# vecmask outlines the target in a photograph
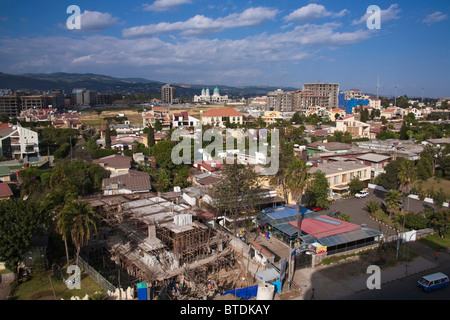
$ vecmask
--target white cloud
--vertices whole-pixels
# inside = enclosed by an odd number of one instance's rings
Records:
[[[182,21],[171,23],[162,22],[162,23],[133,27],[128,29],[124,29],[122,33],[124,37],[145,37],[152,36],[163,33],[179,32],[183,35],[189,36],[194,35],[208,34],[221,31],[225,29],[241,27],[248,27],[260,25],[269,20],[274,19],[278,11],[277,9],[272,9],[264,7],[257,7],[247,9],[241,13],[234,13],[222,18],[213,19],[201,15],[197,15],[185,21]]]
[[[302,23],[309,22],[313,20],[325,17],[342,17],[348,12],[345,8],[341,11],[336,13],[328,11],[324,6],[319,4],[311,3],[292,12],[288,15],[283,18],[287,21],[293,21],[298,23]]]
[[[437,11],[433,13],[428,15],[423,21],[424,23],[431,24],[438,22],[444,21],[444,20],[448,19],[448,15],[443,13],[439,11]]]
[[[316,58],[329,49],[354,44],[369,38],[371,33],[365,29],[349,32],[339,32],[343,25],[336,23],[329,23],[321,25],[309,24],[298,26],[288,31],[280,29],[277,33],[266,33],[235,39],[208,39],[189,37],[167,42],[156,37],[136,38],[124,38],[94,34],[75,38],[67,36],[53,37],[28,37],[14,39],[8,38],[0,39],[0,57],[5,67],[2,71],[8,73],[49,72],[86,72],[108,74],[119,76],[135,76],[164,81],[171,78],[181,82],[190,82],[194,79],[202,79],[216,83],[265,83],[275,81],[273,74],[268,69],[277,70],[276,75],[282,80],[281,71],[292,71],[293,66]],[[248,11],[243,13],[214,20],[220,28],[231,27],[232,23],[241,25],[257,23],[256,11]],[[204,22],[198,20],[199,25]],[[28,43],[24,48],[23,43]]]
[[[144,10],[147,11],[166,11],[171,10],[181,5],[185,4],[189,4],[192,2],[189,0],[157,0],[152,4],[148,4],[144,5]]]
[[[104,13],[96,11],[90,11],[86,10],[81,14],[80,19],[81,25],[81,29],[77,30],[76,28],[72,30],[76,31],[97,32],[111,27],[120,25],[119,19],[115,17],[108,13]]]
[[[382,23],[391,20],[399,19],[399,14],[401,10],[398,8],[398,4],[392,4],[388,9],[382,10],[381,11],[381,21]],[[367,13],[358,20],[354,20],[351,25],[356,25],[365,24],[370,16],[374,13]]]

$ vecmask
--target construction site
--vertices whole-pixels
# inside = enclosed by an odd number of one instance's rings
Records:
[[[153,299],[217,299],[225,291],[254,284],[254,278],[247,274],[241,252],[231,245],[233,239],[229,233],[218,228],[214,228],[204,223],[205,210],[186,204],[180,195],[174,192],[161,195],[150,192],[146,193],[127,195],[99,196],[79,199],[89,203],[102,218],[102,225],[99,229],[96,237],[90,241],[88,246],[83,249],[82,253],[90,265],[99,269],[103,269],[103,273],[121,287],[135,287],[139,283],[146,283]],[[211,213],[206,212],[206,217],[211,218]]]

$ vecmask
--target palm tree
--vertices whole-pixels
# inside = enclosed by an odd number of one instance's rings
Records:
[[[416,169],[413,161],[409,160],[408,160],[401,162],[397,176],[399,180],[400,184],[399,188],[402,194],[402,210],[404,213],[405,207],[405,199],[411,190],[411,186],[412,182],[416,179]]]
[[[58,189],[46,195],[42,203],[46,211],[50,214],[51,224],[56,223],[56,231],[61,235],[65,245],[66,257],[67,263],[69,266],[69,260],[67,240],[68,237],[63,234],[58,226],[57,220],[60,211],[64,208],[65,204],[75,199],[76,197],[76,193],[62,189]]]
[[[71,202],[67,203],[59,214],[58,219],[58,228],[65,239],[70,235],[72,241],[76,248],[76,264],[78,267],[79,255],[81,247],[87,245],[91,235],[91,228],[97,231],[97,227],[100,221],[99,217],[88,203],[84,202],[79,202],[76,200],[72,200]]]
[[[286,185],[296,202],[297,224],[297,231],[298,233],[297,238],[300,243],[301,227],[303,216],[300,219],[300,207],[303,194],[307,184],[309,175],[308,172],[309,167],[308,167],[305,162],[297,158],[289,164],[286,170]]]

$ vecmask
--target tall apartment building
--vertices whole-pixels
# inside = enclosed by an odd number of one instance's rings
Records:
[[[55,97],[44,95],[33,95],[29,96],[22,96],[20,97],[21,103],[21,110],[34,109],[47,109],[49,106],[53,106],[54,98]]]
[[[328,97],[324,95],[319,95],[315,94],[310,90],[298,90],[293,94],[294,102],[294,110],[292,111],[297,111],[304,114],[311,110],[311,107],[319,107],[326,108],[328,101]]]
[[[285,92],[281,89],[278,89],[278,90],[271,92],[268,93],[267,98],[266,110],[268,111],[272,111],[291,112],[294,110],[294,99],[293,92]]]
[[[19,97],[13,95],[9,95],[7,96],[0,96],[0,114],[5,114],[11,117],[17,117],[20,115],[21,107],[21,102]]]
[[[172,104],[174,101],[176,90],[175,88],[170,86],[170,84],[165,84],[161,89],[161,99],[162,103]]]
[[[324,96],[328,97],[328,101],[327,105],[323,106],[328,109],[332,109],[333,108],[338,107],[339,103],[338,97],[339,91],[339,84],[327,83],[307,83],[309,84],[304,84],[303,89],[305,90],[309,90],[312,94],[313,95],[317,95]]]

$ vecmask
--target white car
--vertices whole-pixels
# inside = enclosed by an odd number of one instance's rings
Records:
[[[360,191],[357,193],[355,195],[356,198],[363,198],[369,195],[369,192],[364,190],[363,190],[361,191]]]

